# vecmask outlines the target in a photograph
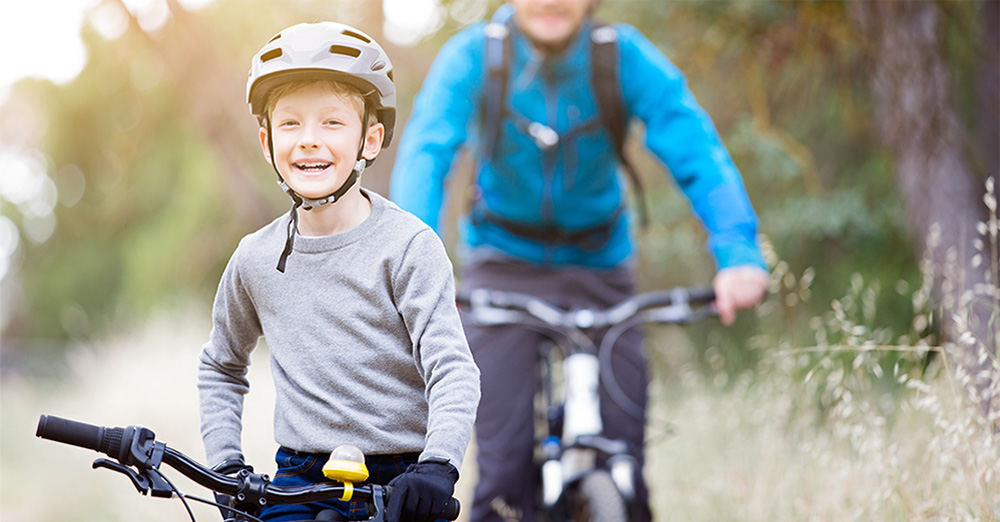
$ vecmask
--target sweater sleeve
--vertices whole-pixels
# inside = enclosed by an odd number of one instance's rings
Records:
[[[425,383],[425,396],[429,409],[425,446],[420,458],[442,456],[447,458],[459,469],[471,435],[480,396],[480,375],[467,343],[455,302],[455,287],[450,263],[443,244],[428,228],[413,237],[401,259],[393,278],[393,294],[412,341],[414,362]]]
[[[485,42],[481,26],[473,26],[456,35],[444,45],[436,57],[413,104],[413,109],[402,135],[390,182],[390,198],[403,209],[413,213],[440,234],[440,216],[444,198],[444,182],[460,147],[467,141],[469,124],[478,111],[484,74],[483,58]]]
[[[619,25],[621,62],[621,77],[623,94],[630,111],[644,122],[646,129],[646,145],[668,168],[707,231],[709,247],[719,269],[743,265],[766,266],[756,240],[758,222],[739,173],[710,118],[689,89],[683,73],[637,30],[627,25]]]
[[[262,331],[254,306],[239,273],[239,247],[222,275],[213,307],[213,325],[208,342],[204,345],[199,357],[198,371],[201,429],[207,460],[211,465],[242,456],[241,434],[242,426],[243,398],[249,390],[249,382],[246,377],[252,351],[255,347]]]

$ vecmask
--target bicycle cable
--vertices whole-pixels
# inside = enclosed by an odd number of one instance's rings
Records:
[[[264,522],[263,520],[244,511],[241,511],[232,507],[218,502],[212,501],[188,494],[183,494],[185,498],[229,511],[231,515],[238,515],[246,518],[253,522]]]
[[[629,397],[620,386],[614,373],[611,357],[612,348],[619,337],[626,331],[642,322],[642,318],[638,315],[632,317],[625,321],[614,325],[607,330],[601,340],[598,355],[603,386],[612,400],[623,410],[635,419],[641,421],[645,420],[645,413],[643,408]]]
[[[631,400],[618,383],[611,361],[611,348],[620,336],[628,329],[642,323],[642,319],[634,318],[632,320],[617,324],[607,330],[601,342],[601,346],[598,351],[602,378],[601,382],[603,387],[613,401],[629,415],[645,423],[651,429],[648,431],[661,430],[662,432],[656,436],[648,439],[644,438],[641,446],[645,448],[672,438],[676,433],[676,425],[669,420],[654,418],[647,410],[644,414],[642,407]]]
[[[649,311],[632,316],[627,320],[616,324],[609,328],[602,338],[598,350],[598,354],[603,385],[610,398],[621,408],[636,419],[651,424],[648,413],[627,395],[618,383],[612,364],[611,356],[612,348],[619,337],[632,327],[648,322]],[[711,309],[703,308],[697,308],[689,311],[689,318],[684,322],[697,322],[712,315]],[[666,433],[660,437],[664,439],[671,437],[675,434],[675,425],[668,420],[664,421]],[[643,443],[644,447],[652,444],[653,440]]]
[[[158,469],[154,468],[149,468],[163,479],[180,500],[185,508],[191,521],[193,522],[197,522],[191,509],[185,498],[187,496],[179,490],[169,479],[169,478]]]

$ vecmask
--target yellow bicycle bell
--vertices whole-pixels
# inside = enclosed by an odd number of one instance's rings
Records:
[[[341,500],[349,501],[353,494],[353,483],[366,481],[370,474],[365,464],[364,455],[358,447],[348,444],[342,444],[334,449],[322,470],[326,477],[343,483],[345,488]]]

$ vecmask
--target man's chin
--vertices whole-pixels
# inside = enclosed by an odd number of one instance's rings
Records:
[[[564,29],[560,30],[536,30],[531,33],[526,35],[535,47],[550,54],[556,54],[566,49],[569,45],[576,33],[571,31],[567,36],[561,36],[553,37],[552,35],[559,35],[567,33]]]

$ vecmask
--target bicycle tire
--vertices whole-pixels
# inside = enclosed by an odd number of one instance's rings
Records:
[[[568,520],[572,522],[628,522],[629,518],[625,500],[617,488],[608,472],[603,470],[596,470],[587,474],[573,487],[567,500]]]

